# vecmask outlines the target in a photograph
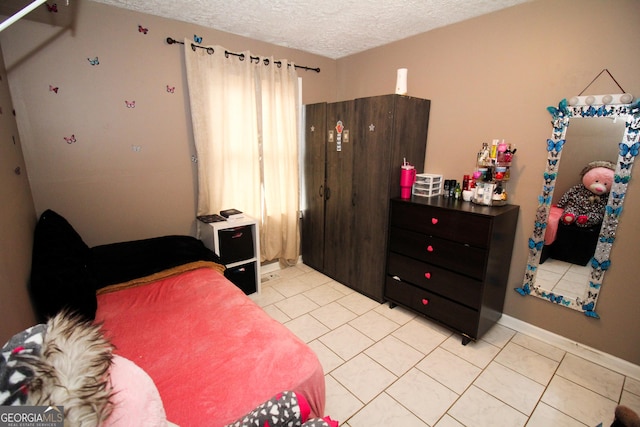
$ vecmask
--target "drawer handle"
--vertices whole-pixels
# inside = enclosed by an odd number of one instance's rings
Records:
[[[426,279],[430,279],[431,278],[431,274],[430,272],[426,272],[424,275],[424,276]]]
[[[433,252],[434,250],[433,246],[432,245],[428,245],[427,247],[427,251],[429,252]]]
[[[430,300],[426,299],[423,298],[421,302],[422,302],[422,304],[426,306],[429,302],[429,301]]]
[[[433,225],[436,225],[438,222],[439,221],[438,218],[432,217],[431,221]]]

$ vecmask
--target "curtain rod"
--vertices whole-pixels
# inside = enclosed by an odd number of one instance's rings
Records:
[[[43,4],[47,0],[35,0],[30,4],[26,6],[22,9],[4,21],[0,25],[0,31],[2,31],[35,9],[39,6]]]
[[[207,47],[191,43],[191,47],[194,52],[198,48],[206,50],[209,55],[214,54],[214,49],[211,47]],[[294,64],[294,67],[310,71],[314,71],[320,74],[320,67],[315,68]],[[245,59],[245,55],[241,53],[240,54],[228,51],[225,50],[225,56],[228,58],[230,55],[239,57],[241,61]],[[176,40],[170,37],[167,37],[166,42],[169,44],[180,44],[184,45],[184,42]],[[260,57],[249,56],[251,61],[256,61],[256,64],[260,62]],[[265,58],[263,61],[265,65],[269,65],[270,60]],[[279,68],[282,64],[281,61],[273,61]],[[289,67],[292,64],[288,64]]]

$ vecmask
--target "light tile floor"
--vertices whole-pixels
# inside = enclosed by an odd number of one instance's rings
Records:
[[[308,267],[301,264],[262,277],[262,294],[252,297],[266,312],[286,326],[315,350],[325,370],[327,396],[326,413],[345,427],[406,427],[433,426],[442,427],[523,426],[538,427],[561,426],[610,426],[616,404],[622,403],[640,413],[640,381],[620,374],[500,325],[494,326],[481,340],[462,346],[461,337],[438,325],[399,307],[392,309],[368,298]]]
[[[583,298],[591,269],[590,265],[585,266],[577,265],[549,258],[543,263],[539,265],[538,273],[536,279],[536,284],[557,294],[562,295],[571,299],[578,297]]]

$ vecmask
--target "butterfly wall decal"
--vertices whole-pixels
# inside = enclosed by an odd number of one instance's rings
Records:
[[[633,157],[638,156],[640,149],[640,142],[637,142],[632,145],[629,145],[622,143],[619,144],[620,150],[620,155],[624,157],[628,155],[635,156]]]
[[[589,317],[591,317],[599,319],[599,315],[594,311],[595,305],[594,301],[592,301],[587,304],[583,304],[582,308],[585,314]]]
[[[539,228],[544,229],[547,227],[547,223],[535,222],[535,228]]]
[[[64,140],[69,144],[75,143],[77,141],[74,133],[69,137],[64,136]]]
[[[549,152],[554,151],[559,152],[562,150],[564,143],[565,145],[565,140],[562,140],[554,141],[550,139],[547,139],[547,151]]]
[[[544,241],[535,242],[532,238],[529,238],[528,243],[530,249],[534,250],[540,250],[543,248],[544,242]]]
[[[87,58],[87,59],[92,66],[99,65],[99,60],[97,56],[96,57],[92,59],[93,58]]]
[[[138,25],[138,30],[139,32],[144,34],[145,36],[148,33],[149,29],[142,26],[143,25]]]
[[[538,196],[539,202],[542,205],[550,205],[552,200],[553,199],[549,196],[544,196],[540,195],[542,196]]]
[[[135,108],[136,104],[135,100],[133,101],[129,101],[125,100],[126,107],[129,108]]]
[[[615,199],[620,199],[624,198],[624,197],[626,193],[618,193],[614,191],[612,191],[612,197]]]
[[[621,213],[623,209],[623,206],[619,206],[615,208],[609,205],[607,205],[606,208],[606,213],[610,215],[616,216],[620,216]]]
[[[204,37],[200,36],[194,34],[194,41],[197,43],[202,43],[203,39],[203,38]]]
[[[610,110],[607,109],[606,106],[603,105],[598,108],[592,107],[594,106],[589,106],[585,112],[584,111],[583,116],[588,117],[605,117],[611,114]]]
[[[567,106],[567,101],[566,99],[562,99],[559,103],[558,108],[551,106],[547,107],[548,112],[552,115],[553,118],[557,118],[567,116],[570,114],[568,109]]]
[[[57,95],[59,88],[57,87],[55,87],[51,85],[49,85],[49,91],[52,92],[56,93]]]
[[[632,164],[633,163],[630,163],[620,162],[620,166],[622,170],[623,169],[627,170],[631,168]]]
[[[175,93],[175,86],[171,87],[168,85],[166,85],[166,91],[169,93]]]
[[[45,3],[47,8],[47,11],[51,13],[57,13],[58,11],[57,4],[55,3],[54,2],[51,6],[49,3]]]
[[[608,260],[607,260],[600,262],[594,258],[592,258],[591,261],[591,265],[594,269],[601,270],[607,270],[610,266],[612,261]]]
[[[548,300],[555,303],[559,303],[558,304],[563,302],[563,296],[561,295],[556,295],[553,293],[551,293],[543,292],[542,295],[545,298],[550,299]]]
[[[595,311],[591,310],[584,310],[584,312],[586,316],[591,317],[598,319],[600,318],[598,314]],[[584,309],[584,305],[583,308]]]
[[[616,174],[615,176],[614,174],[614,182],[616,183],[620,183],[627,184],[630,180],[630,176],[621,176]]]

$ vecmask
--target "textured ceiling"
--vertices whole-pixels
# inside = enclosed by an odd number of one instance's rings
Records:
[[[93,0],[98,2],[149,14],[191,23],[335,59],[343,57],[434,29],[522,3],[531,0],[144,0]]]

